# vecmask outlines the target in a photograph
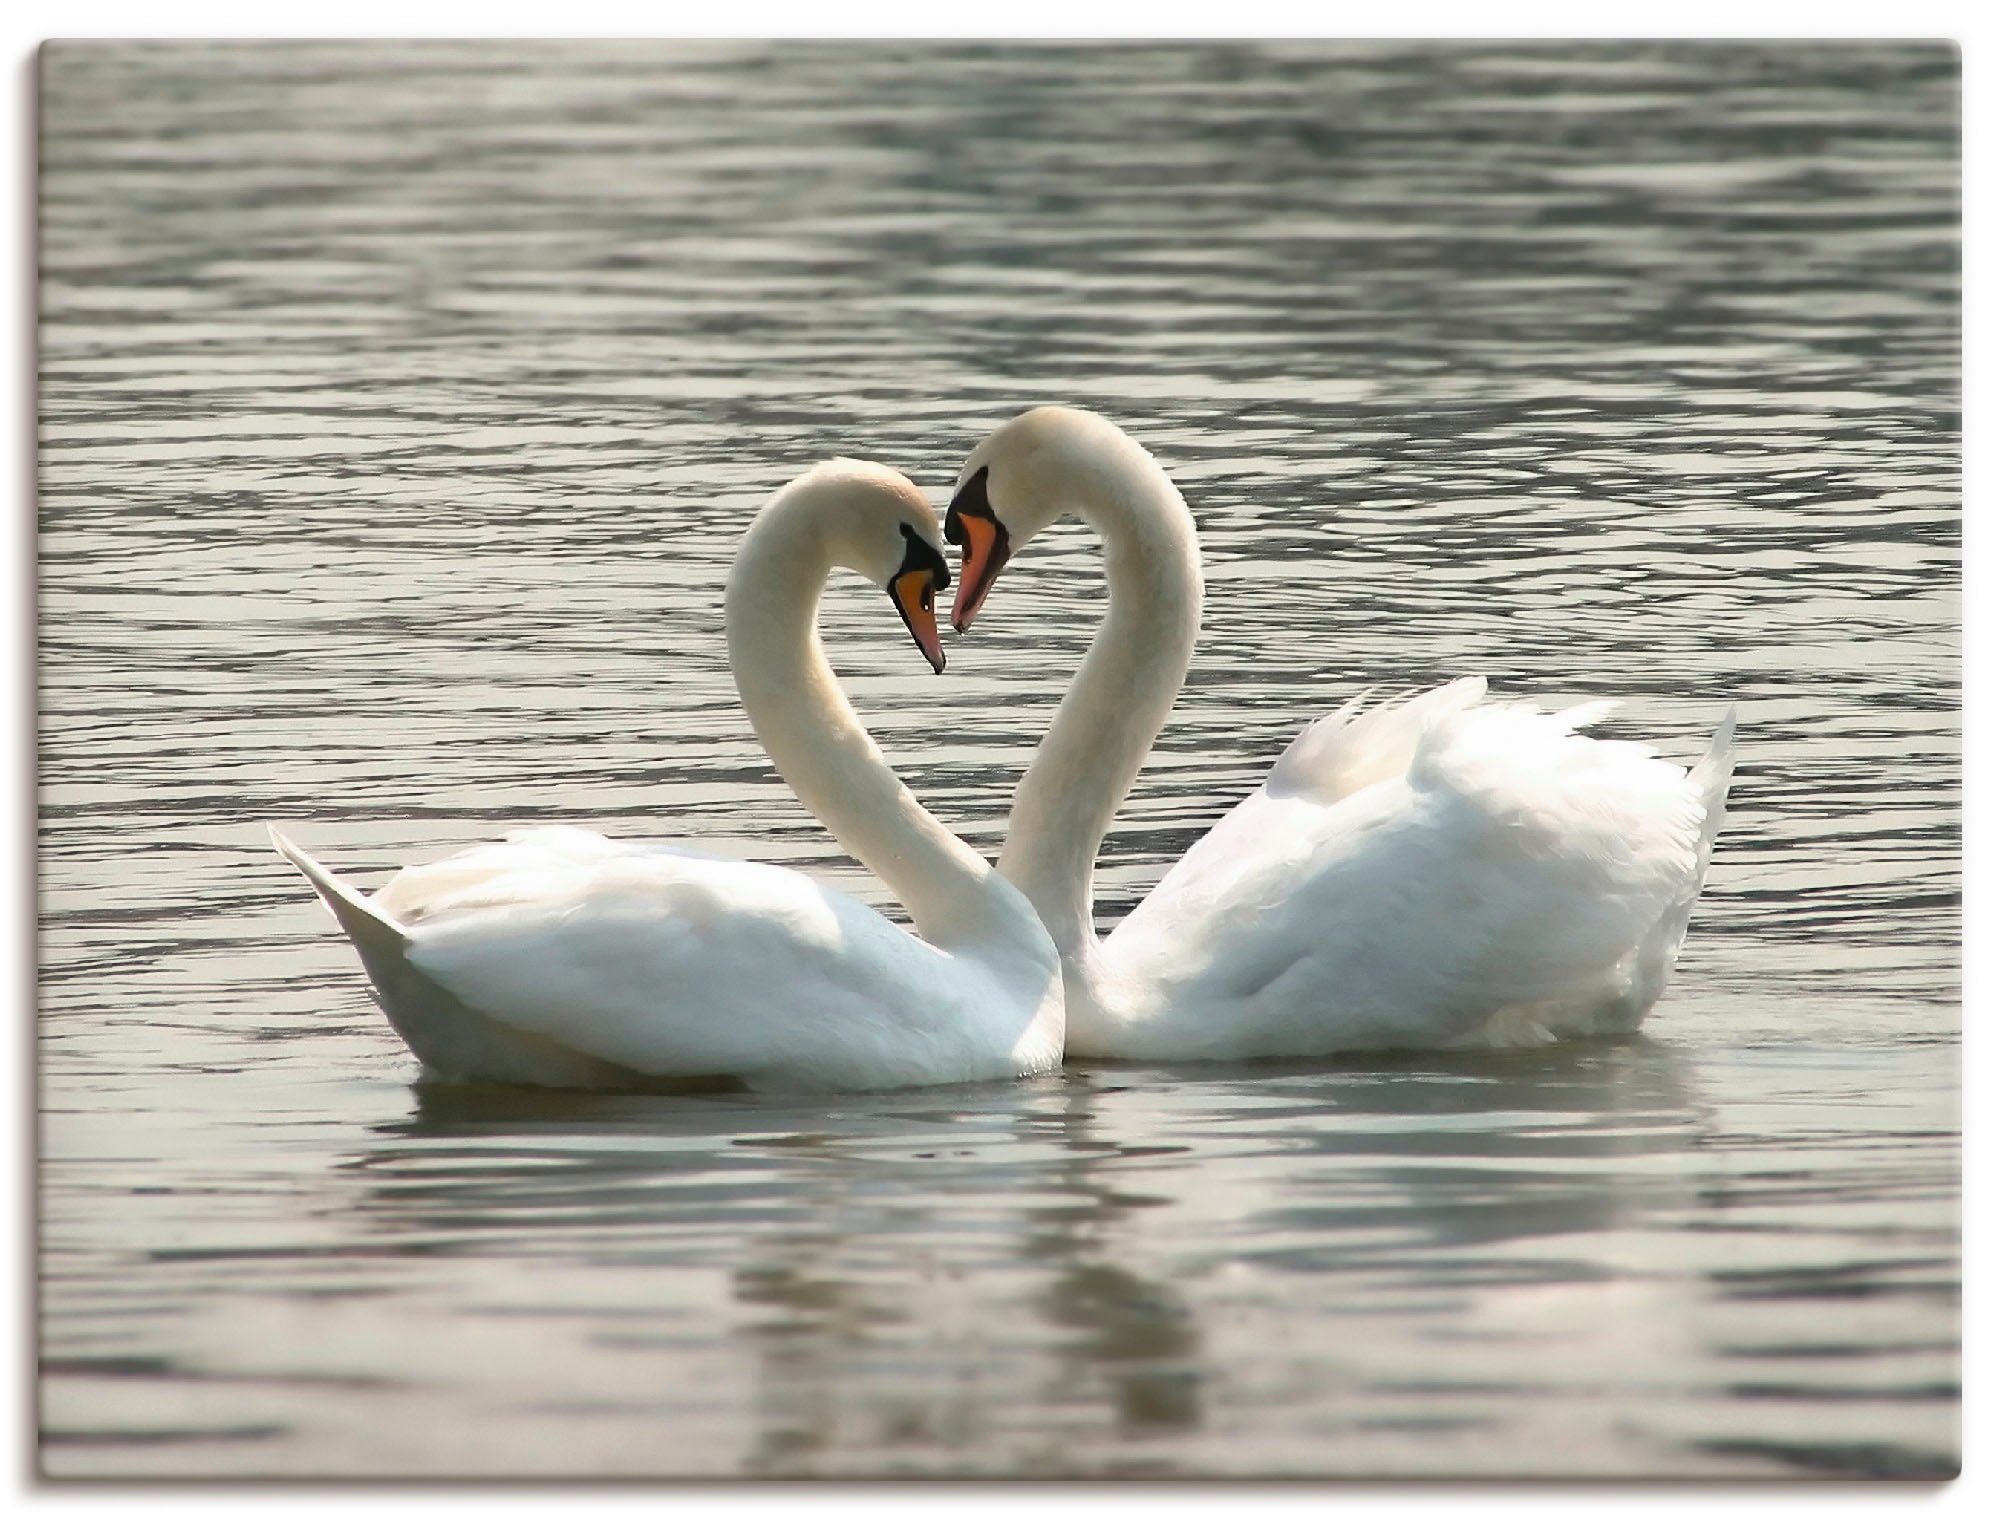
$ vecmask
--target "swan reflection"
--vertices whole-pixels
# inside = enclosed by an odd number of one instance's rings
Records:
[[[550,1349],[532,1384],[545,1412],[602,1404],[584,1356],[565,1362],[565,1338],[635,1359],[611,1402],[635,1419],[662,1413],[703,1366],[702,1398],[739,1406],[744,1444],[735,1452],[658,1449],[649,1470],[737,1469],[765,1473],[991,1470],[1140,1474],[1171,1471],[1189,1440],[1222,1439],[1216,1414],[1261,1391],[1271,1367],[1314,1379],[1316,1394],[1364,1394],[1352,1418],[1394,1423],[1427,1397],[1383,1372],[1407,1326],[1392,1317],[1358,1336],[1378,1345],[1357,1355],[1353,1325],[1383,1290],[1411,1295],[1438,1285],[1587,1281],[1592,1241],[1625,1228],[1649,1208],[1687,1203],[1688,1182],[1662,1159],[1699,1141],[1702,1111],[1675,1050],[1646,1041],[1533,1052],[1188,1069],[1098,1065],[1020,1083],[806,1101],[748,1094],[669,1096],[418,1085],[411,1110],[346,1162],[356,1224],[382,1248],[490,1258],[508,1275],[507,1314],[547,1319]],[[1318,1329],[1259,1347],[1239,1327],[1244,1303],[1269,1297],[1297,1314],[1303,1292]],[[587,1272],[597,1283],[581,1302],[565,1295]],[[495,1310],[483,1299],[446,1310],[472,1316]],[[1482,1308],[1468,1298],[1463,1324],[1477,1329]]]

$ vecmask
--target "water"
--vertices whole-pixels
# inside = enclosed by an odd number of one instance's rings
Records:
[[[44,1466],[79,1474],[1942,1474],[1957,1462],[1959,770],[1956,56],[1928,44],[1129,47],[176,44],[58,45],[43,68],[41,1339]],[[1019,1085],[821,1099],[545,1095],[428,1088],[366,997],[353,956],[262,836],[276,818],[363,881],[524,822],[577,821],[798,864],[882,901],[774,779],[733,700],[720,635],[719,585],[746,514],[805,463],[837,451],[883,458],[941,493],[973,442],[1024,404],[1053,398],[1105,409],[1154,449],[1185,488],[1205,535],[1211,610],[1188,690],[1107,851],[1107,923],[1255,779],[1298,725],[1361,688],[1485,671],[1503,692],[1622,700],[1611,730],[1692,758],[1730,701],[1744,724],[1732,815],[1676,981],[1638,1041],[1533,1052],[1211,1068],[1079,1067]],[[921,797],[992,853],[1011,786],[1103,607],[1095,545],[1074,525],[1035,545],[934,681],[874,590],[838,586],[825,625],[855,699]]]

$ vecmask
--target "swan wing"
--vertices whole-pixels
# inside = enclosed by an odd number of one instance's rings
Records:
[[[1103,950],[1121,982],[1147,986],[1158,1001],[1142,1021],[1162,1056],[1313,1053],[1342,1048],[1439,1045],[1482,1039],[1522,1042],[1634,1022],[1662,987],[1700,877],[1721,794],[1714,775],[1693,776],[1639,744],[1593,740],[1573,731],[1601,707],[1548,715],[1524,703],[1482,703],[1478,687],[1459,682],[1392,708],[1374,727],[1354,708],[1307,729],[1268,782],[1217,825],[1109,938]]]
[[[1274,766],[1264,788],[1276,795],[1302,795],[1330,804],[1364,787],[1406,772],[1425,733],[1440,719],[1477,705],[1487,693],[1484,677],[1467,676],[1431,690],[1368,706],[1365,691],[1301,731]]]
[[[1471,675],[1430,690],[1368,705],[1366,690],[1303,729],[1280,757],[1260,789],[1223,817],[1175,863],[1147,900],[1167,900],[1184,891],[1204,899],[1229,890],[1228,883],[1266,858],[1275,840],[1287,826],[1316,826],[1323,810],[1376,783],[1406,775],[1424,736],[1438,721],[1478,705],[1486,693],[1485,678]]]

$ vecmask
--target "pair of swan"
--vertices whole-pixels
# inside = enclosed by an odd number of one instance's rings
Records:
[[[965,633],[1012,556],[1059,516],[1080,515],[1104,540],[1110,611],[1020,785],[997,869],[935,821],[896,778],[836,686],[815,632],[818,596],[837,567],[882,584],[933,670],[943,669],[933,595],[950,583],[933,510],[916,486],[886,467],[836,459],[787,484],[750,525],[727,581],[724,616],[732,669],[754,730],[796,794],[907,908],[921,938],[794,871],[551,826],[404,871],[367,898],[272,830],[349,934],[392,1024],[428,1068],[445,1077],[583,1087],[723,1076],[757,1088],[856,1089],[991,1079],[1047,1071],[1069,1054],[1177,1060],[1323,1054],[1343,1049],[1527,1043],[1634,1028],[1665,986],[1708,862],[1730,776],[1732,720],[1690,773],[1636,744],[1581,737],[1604,703],[1547,715],[1524,703],[1489,702],[1477,677],[1368,709],[1356,699],[1304,729],[1259,787],[1201,839],[1109,937],[1099,941],[1091,915],[1095,854],[1180,689],[1198,632],[1202,585],[1195,525],[1177,489],[1145,450],[1100,416],[1044,406],[1001,426],[966,461],[944,523],[963,560],[952,625]]]

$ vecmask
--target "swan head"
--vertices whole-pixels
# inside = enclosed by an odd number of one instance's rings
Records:
[[[945,539],[961,551],[961,580],[950,618],[956,632],[967,631],[998,575],[1032,537],[1078,506],[1078,491],[1091,489],[1101,470],[1107,442],[1132,447],[1110,422],[1092,413],[1065,407],[1043,406],[1029,410],[995,430],[971,453],[962,469],[945,519]]]
[[[908,632],[936,674],[946,665],[935,616],[935,595],[952,583],[933,507],[917,486],[898,471],[866,461],[835,459],[815,467],[786,491],[797,508],[809,513],[829,566],[849,569],[885,588]]]

